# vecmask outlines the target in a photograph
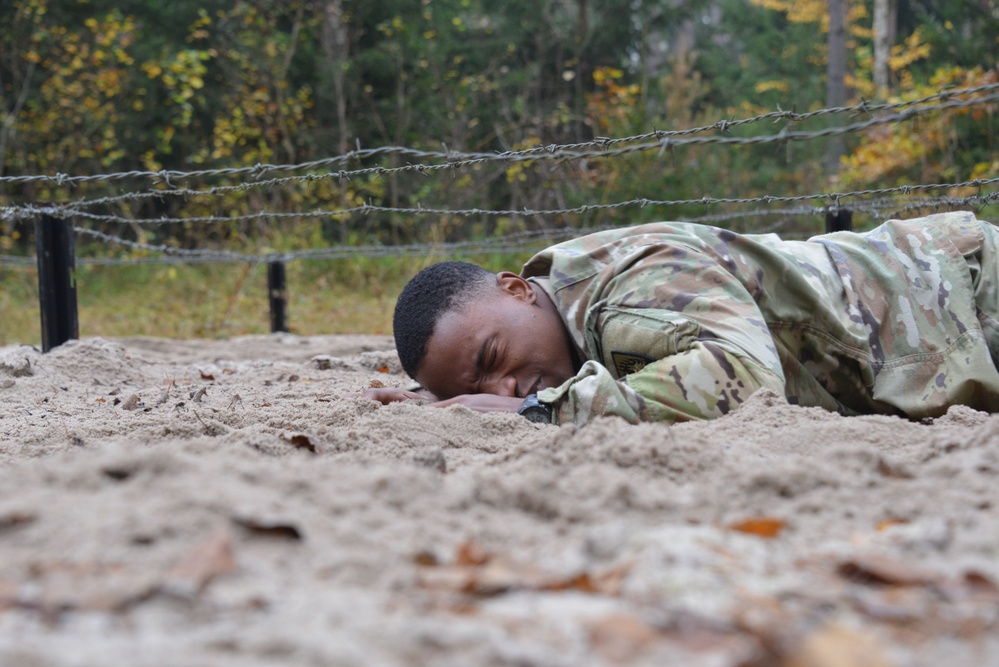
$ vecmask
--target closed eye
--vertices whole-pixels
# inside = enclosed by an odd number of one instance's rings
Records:
[[[475,374],[476,378],[469,393],[481,393],[481,383],[484,376],[495,361],[495,346],[491,345],[494,338],[490,337],[485,339],[477,352],[474,362]]]
[[[489,371],[495,363],[496,359],[496,346],[494,337],[489,337],[484,341],[477,354],[475,362],[476,371],[481,374]]]

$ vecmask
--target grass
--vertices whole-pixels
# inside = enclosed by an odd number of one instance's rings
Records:
[[[116,266],[79,266],[76,274],[80,336],[118,337],[139,335],[172,338],[225,338],[239,335],[270,333],[266,264],[179,264],[169,265],[135,264]],[[405,282],[421,268],[441,257],[326,261],[298,261],[287,264],[287,322],[292,333],[304,335],[348,333],[391,334],[394,303]],[[17,344],[41,345],[37,279],[35,268],[0,268],[0,345]],[[471,258],[491,270],[518,269],[530,254]]]

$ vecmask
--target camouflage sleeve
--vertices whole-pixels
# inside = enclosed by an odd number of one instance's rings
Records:
[[[621,379],[616,379],[606,367],[595,361],[587,361],[576,376],[557,388],[546,389],[539,393],[539,399],[554,406],[556,423],[584,423],[598,416],[618,416],[631,423],[646,421],[672,422],[714,418],[723,415],[736,408],[758,389],[765,387],[784,394],[784,379],[770,369],[757,363],[722,340],[695,340],[686,349],[668,357],[654,361]]]
[[[527,275],[547,275],[552,299],[583,357],[588,360],[578,375],[559,387],[539,392],[539,399],[555,406],[558,421],[582,423],[598,415],[617,415],[629,421],[674,421],[714,418],[733,410],[759,388],[768,387],[785,395],[785,376],[772,332],[756,299],[767,296],[770,283],[779,290],[789,268],[754,239],[707,227],[663,224],[586,237],[550,249],[524,268]]]

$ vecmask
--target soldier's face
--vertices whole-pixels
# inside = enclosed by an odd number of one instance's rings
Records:
[[[541,389],[558,386],[575,374],[571,343],[565,327],[554,306],[543,291],[511,272],[497,274],[497,291],[462,307],[444,314],[438,321],[427,347],[426,355],[415,379],[440,399],[447,399],[458,395],[484,393],[522,398]]]

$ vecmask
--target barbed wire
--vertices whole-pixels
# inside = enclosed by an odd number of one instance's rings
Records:
[[[256,254],[237,253],[229,251],[209,249],[186,249],[168,245],[143,243],[83,227],[73,227],[76,234],[141,252],[162,254],[162,257],[80,258],[79,265],[97,265],[199,263],[260,263],[264,262],[327,259],[342,259],[356,257],[371,258],[448,252],[469,255],[488,253],[507,253],[522,250],[529,245],[542,241],[549,243],[579,235],[619,227],[614,224],[584,228],[568,227],[521,231],[477,241],[417,243],[394,245],[338,246]],[[785,218],[765,227],[753,229],[748,233],[761,234],[776,232],[785,229],[791,216],[813,216],[822,214],[834,207],[797,207],[780,209],[760,209],[712,214],[689,218],[684,222],[713,223],[760,216]],[[964,204],[968,198],[941,198],[913,201],[910,206],[929,207],[952,206]],[[850,209],[876,212],[887,206],[898,204],[897,200],[871,200],[867,205]],[[11,256],[0,256],[0,265],[31,266],[31,258]]]
[[[546,245],[578,236],[621,227],[617,225],[602,225],[585,228],[565,227],[520,231],[476,241],[414,243],[398,245],[335,246],[258,254],[235,253],[227,251],[199,249],[184,249],[163,245],[146,244],[79,227],[73,228],[77,233],[91,236],[104,241],[147,252],[160,252],[166,256],[159,258],[88,258],[81,260],[80,264],[181,263],[244,263],[253,264],[275,261],[324,260],[441,254],[448,255],[470,255],[519,252],[542,242]],[[761,234],[780,232],[788,227],[788,217],[802,215],[822,215],[836,207],[801,207],[782,209],[761,209],[714,214],[689,218],[683,222],[708,223],[724,222],[742,218],[768,216],[785,218],[746,233]],[[919,207],[960,206],[965,199],[946,198],[946,203],[927,199],[918,203]],[[848,207],[854,211],[879,212],[880,208],[891,203],[872,201],[870,206]],[[814,235],[804,232],[787,234],[785,238],[802,238]],[[991,193],[990,200],[999,199],[999,193]]]
[[[957,183],[920,184],[862,190],[788,196],[710,197],[671,200],[642,198],[564,208],[504,210],[476,208],[459,209],[381,206],[368,203],[349,208],[287,212],[262,211],[236,216],[195,216],[180,218],[131,218],[114,214],[94,213],[85,209],[130,200],[170,196],[201,197],[288,184],[415,171],[424,174],[491,162],[563,161],[613,157],[654,150],[661,154],[678,146],[705,144],[749,145],[808,140],[857,132],[880,125],[905,121],[924,114],[999,101],[999,94],[959,100],[955,98],[999,89],[999,83],[964,89],[947,90],[918,99],[886,104],[833,107],[805,113],[781,110],[739,120],[723,120],[701,127],[653,132],[619,139],[598,138],[589,142],[546,146],[496,153],[465,153],[449,151],[426,151],[394,146],[351,151],[343,155],[292,165],[256,165],[252,167],[190,171],[137,171],[81,176],[0,176],[0,183],[52,182],[61,185],[153,177],[161,188],[57,204],[0,207],[0,220],[36,219],[45,215],[63,218],[80,218],[97,222],[149,225],[340,217],[386,213],[404,215],[435,215],[473,217],[555,217],[634,207],[662,207],[699,205],[794,204],[823,201],[826,205],[707,214],[687,220],[708,223],[758,216],[816,215],[830,209],[844,208],[877,215],[889,210],[896,214],[930,208],[985,207],[999,200],[999,192],[982,193],[983,187],[999,183],[999,178],[983,178]],[[103,243],[117,245],[135,252],[162,255],[157,257],[81,258],[79,264],[186,263],[254,262],[398,256],[439,252],[466,254],[513,252],[534,244],[613,227],[569,227],[524,231],[477,241],[327,247],[258,255],[211,249],[185,249],[163,244],[146,244],[77,225],[74,232]],[[374,166],[261,180],[270,172],[309,170],[358,162],[388,154],[442,163],[416,163],[390,167]],[[842,126],[813,131],[790,131],[791,124],[824,115],[847,113],[899,112]],[[767,120],[788,122],[778,133],[744,137],[718,135],[692,136],[709,131],[724,133],[734,127]],[[202,189],[176,188],[173,181],[215,176],[248,176],[257,180]],[[942,189],[978,188],[978,194],[965,197],[926,197],[902,202],[895,196]],[[0,266],[25,266],[34,263],[30,257],[1,255]],[[786,219],[754,232],[762,233],[786,229]],[[941,104],[925,105],[932,100],[941,100]]]
[[[959,94],[971,94],[999,89],[999,82],[965,89],[946,90],[917,99],[893,103],[873,104],[863,101],[855,105],[826,108],[809,112],[798,113],[780,109],[750,118],[734,120],[720,120],[712,124],[681,130],[656,130],[640,135],[617,139],[600,137],[590,141],[554,146],[559,150],[604,147],[620,144],[654,139],[661,140],[668,137],[690,135],[712,130],[724,132],[731,128],[766,120],[796,122],[802,122],[812,118],[834,114],[848,113],[852,114],[873,113],[903,108],[925,103],[937,99],[945,100]],[[552,146],[539,146],[515,152],[522,154],[538,153],[552,150]]]
[[[79,265],[169,264],[188,263],[244,263],[253,264],[273,261],[330,260],[358,257],[371,258],[397,256],[427,255],[433,253],[456,253],[468,255],[517,252],[541,241],[549,243],[579,235],[619,227],[615,224],[584,228],[566,227],[521,231],[477,241],[417,243],[398,245],[339,246],[257,254],[250,254],[212,249],[188,249],[162,244],[152,244],[135,241],[80,226],[73,227],[76,234],[144,253],[158,253],[159,257],[141,257],[79,258]],[[939,197],[915,199],[903,204],[896,198],[870,199],[845,205],[809,206],[776,209],[770,208],[724,212],[687,218],[685,222],[715,223],[762,216],[785,218],[765,227],[753,229],[749,233],[760,234],[776,232],[785,229],[791,216],[816,216],[841,207],[858,212],[878,214],[886,210],[901,212],[912,210],[964,207],[977,203],[999,200],[998,192],[967,197]],[[31,267],[36,262],[33,257],[0,255],[0,266]],[[791,233],[787,238],[810,236],[806,233]],[[907,189],[928,186],[902,186]],[[107,216],[89,216],[102,219]]]
[[[858,132],[879,125],[899,122],[932,112],[975,106],[999,100],[999,95],[990,95],[963,100],[948,99],[961,95],[997,89],[999,84],[989,84],[973,88],[945,91],[917,100],[885,105],[860,104],[849,107],[833,107],[803,114],[780,110],[737,121],[722,120],[710,125],[688,130],[658,131],[617,139],[601,139],[581,144],[550,145],[523,150],[494,153],[471,153],[449,151],[428,151],[396,146],[354,150],[342,155],[298,164],[282,165],[260,164],[249,167],[181,171],[175,170],[145,171],[141,170],[91,175],[36,175],[0,176],[0,183],[21,183],[44,182],[59,186],[130,179],[151,179],[169,188],[158,193],[172,192],[176,181],[222,176],[247,176],[258,180],[263,176],[274,171],[299,171],[322,168],[384,155],[394,155],[425,160],[444,160],[437,164],[408,164],[395,167],[372,167],[268,180],[272,183],[321,178],[349,178],[372,174],[387,174],[408,171],[428,172],[438,170],[449,170],[489,162],[515,162],[545,160],[573,160],[610,157],[633,153],[710,143],[740,145],[809,140]],[[873,118],[859,123],[808,132],[787,131],[788,125],[778,133],[751,137],[714,136],[692,137],[685,135],[713,129],[723,132],[729,128],[763,120],[785,120],[791,123],[818,116],[849,111],[860,113],[876,109],[884,110],[911,107],[902,112]],[[936,105],[912,106],[933,99],[949,100]],[[620,144],[634,144],[609,149]]]
[[[321,209],[303,212],[260,211],[236,216],[194,216],[186,217],[134,218],[111,214],[98,214],[65,206],[27,206],[19,208],[19,219],[35,219],[46,215],[63,219],[77,217],[102,222],[147,225],[194,223],[209,224],[243,222],[271,219],[333,218],[380,213],[407,215],[431,215],[473,217],[552,217],[632,207],[662,207],[723,204],[784,203],[820,200],[829,200],[834,206],[845,200],[878,195],[896,194],[907,195],[915,191],[937,189],[978,188],[999,183],[999,177],[953,183],[905,185],[886,188],[787,196],[766,195],[742,198],[724,198],[705,196],[695,199],[666,200],[637,198],[612,203],[586,204],[575,207],[543,209],[489,209],[479,208],[457,209],[422,207],[398,207],[375,205],[369,203],[342,209]],[[999,199],[999,193],[988,193],[959,198],[948,197],[944,205],[983,206]]]
[[[165,264],[180,263],[240,263],[255,264],[276,261],[288,262],[298,260],[325,260],[423,255],[438,253],[471,255],[489,253],[507,253],[520,250],[534,243],[566,238],[579,233],[580,229],[568,228],[524,231],[477,241],[421,243],[386,245],[336,246],[259,254],[249,254],[199,249],[184,249],[167,246],[140,243],[81,228],[73,228],[79,233],[88,233],[105,241],[148,252],[163,252],[166,257],[108,258],[85,258],[78,260],[78,264],[107,265],[141,263]]]
[[[334,259],[352,257],[372,258],[393,255],[398,248],[403,255],[424,254],[446,250],[468,254],[507,252],[541,240],[548,242],[558,239],[566,239],[584,232],[589,233],[615,228],[614,224],[581,229],[577,227],[567,227],[520,231],[478,241],[418,243],[390,246],[343,246],[254,254],[235,253],[228,251],[204,249],[186,249],[164,244],[152,244],[129,240],[99,231],[77,226],[73,228],[76,234],[142,252],[162,253],[165,257],[90,258],[79,258],[78,264],[117,265],[135,263],[256,263],[305,259]],[[814,214],[824,209],[801,207],[790,209],[743,211],[692,218],[688,222],[717,222],[759,215],[786,216],[801,214]],[[35,262],[31,257],[0,255],[0,265],[30,266]],[[785,219],[753,233],[767,233],[780,230],[788,225]]]

